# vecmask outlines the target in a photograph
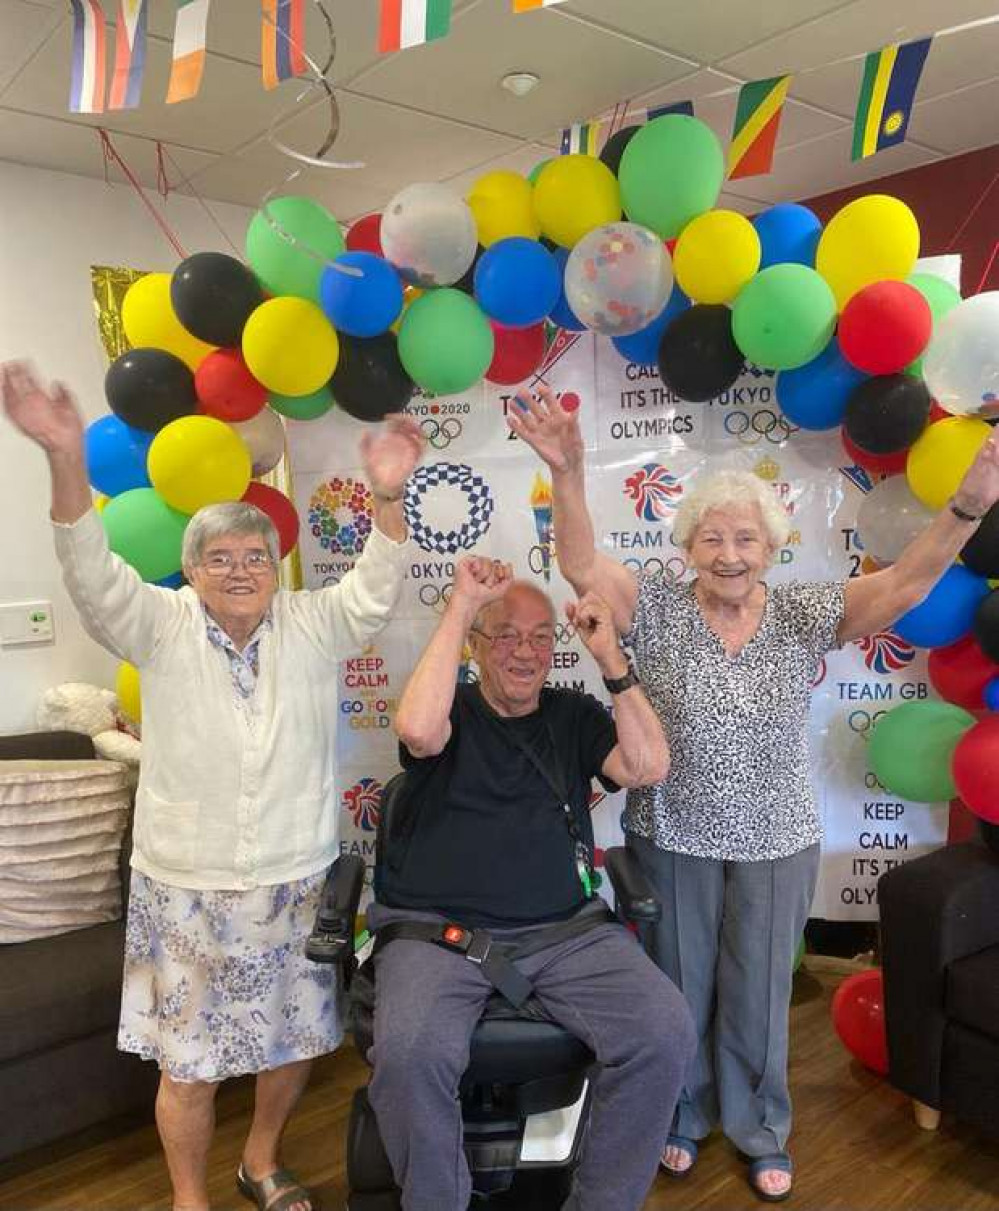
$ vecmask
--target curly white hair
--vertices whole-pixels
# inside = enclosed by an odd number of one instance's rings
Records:
[[[787,512],[772,487],[751,472],[735,470],[723,470],[696,481],[691,490],[685,492],[676,512],[672,535],[679,545],[689,550],[695,533],[708,511],[756,505],[759,509],[770,545],[776,549],[785,545],[790,535],[791,525]]]

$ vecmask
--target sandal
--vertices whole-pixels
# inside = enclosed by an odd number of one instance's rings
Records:
[[[689,1138],[671,1134],[666,1140],[666,1148],[674,1147],[687,1154],[690,1158],[690,1163],[681,1168],[677,1168],[667,1163],[665,1159],[665,1150],[660,1162],[661,1168],[670,1176],[675,1179],[681,1179],[687,1177],[693,1168],[698,1156],[698,1143],[694,1140]]]
[[[318,1211],[318,1204],[306,1188],[302,1186],[290,1171],[281,1167],[258,1181],[251,1179],[241,1163],[236,1176],[236,1184],[239,1191],[246,1199],[255,1203],[260,1211],[285,1211],[296,1203],[306,1204],[311,1211]]]
[[[767,1190],[759,1183],[763,1173],[774,1171],[793,1175],[792,1159],[785,1153],[775,1153],[753,1159],[748,1166],[748,1182],[756,1197],[765,1202],[779,1202],[788,1199],[793,1191],[790,1183],[785,1191],[775,1193]]]

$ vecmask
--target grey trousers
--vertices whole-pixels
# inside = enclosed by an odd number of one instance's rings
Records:
[[[583,1157],[565,1211],[638,1211],[654,1179],[662,1146],[696,1042],[690,1014],[679,992],[645,956],[639,944],[623,927],[609,923],[517,962],[534,984],[537,997],[549,1017],[586,1042],[602,1066],[594,1082],[590,1128]],[[432,944],[396,939],[376,956],[375,1041],[369,1056],[374,1069],[368,1095],[407,1211],[466,1211],[471,1195],[471,1179],[462,1147],[462,1122],[457,1088],[468,1063],[470,1036],[492,989],[477,966]],[[373,906],[368,917],[373,926],[402,917],[429,918]]]
[[[819,848],[817,844],[787,858],[752,862],[726,862],[665,851],[629,832],[627,842],[654,883],[664,908],[660,922],[646,928],[642,936],[648,954],[681,990],[693,1014],[698,1036],[698,1051],[679,1101],[671,1133],[697,1140],[706,1137],[719,1123],[724,1133],[744,1155],[754,1158],[785,1151],[791,1125],[791,1103],[787,1084],[788,1020],[794,957],[808,914],[818,873]]]

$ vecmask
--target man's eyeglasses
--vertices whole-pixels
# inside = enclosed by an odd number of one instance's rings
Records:
[[[274,567],[269,553],[261,551],[250,551],[241,559],[227,552],[214,553],[205,558],[200,565],[209,576],[221,578],[229,575],[240,567],[253,576],[263,575]]]
[[[524,635],[514,631],[500,631],[494,634],[488,633],[473,627],[473,632],[489,642],[496,651],[513,651],[523,643],[527,643],[535,652],[544,653],[554,646],[555,638],[554,633],[549,631],[534,632],[528,635]]]

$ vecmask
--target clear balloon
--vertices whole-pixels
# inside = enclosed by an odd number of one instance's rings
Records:
[[[878,483],[864,498],[858,510],[857,525],[863,551],[879,564],[886,565],[894,563],[908,544],[919,535],[935,516],[912,492],[904,477],[893,476]]]
[[[476,222],[469,206],[450,189],[438,183],[418,183],[406,187],[392,198],[382,215],[380,237],[385,256],[406,280],[423,287],[452,285],[462,278],[473,262],[478,246]]]
[[[257,477],[275,469],[285,452],[285,432],[280,417],[269,407],[265,407],[251,419],[245,422],[230,425],[242,440],[250,454],[252,465],[252,476]],[[325,390],[325,411],[332,405],[332,396]]]
[[[949,413],[961,415],[999,416],[999,292],[994,291],[973,296],[961,302],[937,322],[923,361],[923,374],[932,395]]]
[[[600,227],[580,240],[570,254],[565,273],[565,294],[572,311],[589,328],[612,337],[629,335],[646,327],[663,311],[673,287],[673,274],[670,258],[662,242],[654,233],[636,223],[620,222]]]

